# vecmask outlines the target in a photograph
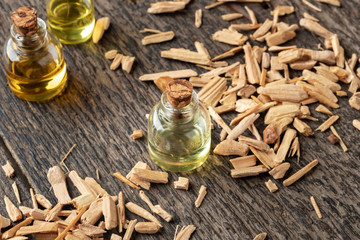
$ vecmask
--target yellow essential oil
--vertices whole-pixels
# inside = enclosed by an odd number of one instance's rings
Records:
[[[47,8],[48,22],[49,27],[50,31],[54,33],[58,37],[62,43],[67,44],[76,44],[85,42],[91,37],[93,29],[95,25],[94,9],[94,5],[93,0],[48,0]]]
[[[46,101],[62,93],[67,85],[67,74],[66,65],[61,44],[54,36],[46,31],[46,25],[44,21],[38,18],[35,10],[27,7],[22,7],[13,13],[12,18],[14,24],[11,28],[11,36],[5,44],[5,52],[4,56],[6,75],[8,82],[10,88],[17,97],[29,101]],[[33,23],[29,24],[30,19]]]
[[[166,91],[161,97],[161,101],[154,107],[149,116],[148,123],[148,148],[151,159],[160,167],[168,171],[181,172],[189,171],[199,167],[206,161],[210,153],[211,133],[210,117],[207,111],[199,102],[196,93],[192,91],[190,104],[180,108],[172,106],[168,100]]]

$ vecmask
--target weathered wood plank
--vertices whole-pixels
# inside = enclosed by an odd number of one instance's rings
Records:
[[[173,14],[155,15],[147,14],[148,1],[113,1],[97,0],[96,16],[111,16],[112,24],[98,45],[88,43],[76,46],[65,46],[66,59],[69,67],[70,80],[68,88],[64,95],[50,102],[41,104],[24,102],[12,95],[5,81],[4,66],[0,66],[0,136],[31,186],[55,203],[46,175],[48,168],[57,164],[73,144],[78,144],[65,162],[69,168],[77,171],[81,177],[90,176],[96,178],[96,168],[100,170],[101,179],[100,184],[113,195],[123,190],[126,201],[133,201],[147,208],[137,195],[137,191],[131,189],[109,175],[116,170],[126,174],[138,160],[146,162],[153,168],[158,169],[147,154],[146,138],[134,141],[128,136],[137,128],[146,132],[146,114],[159,99],[160,92],[152,82],[138,82],[138,77],[144,73],[190,68],[202,72],[191,64],[160,58],[160,51],[175,47],[194,49],[193,42],[198,39],[208,48],[212,57],[229,50],[231,46],[211,40],[211,34],[218,30],[228,27],[229,23],[221,20],[221,15],[235,11],[243,13],[244,17],[231,23],[250,23],[242,3],[228,3],[211,10],[204,10],[203,24],[199,30],[193,24],[194,11],[211,2],[192,1],[184,10]],[[190,187],[188,192],[174,190],[172,184],[177,178],[177,174],[169,174],[170,183],[166,186],[153,184],[148,194],[152,201],[175,215],[172,223],[161,222],[165,227],[153,236],[134,233],[135,239],[170,239],[177,225],[193,224],[198,228],[191,239],[251,239],[257,234],[264,231],[268,233],[268,239],[356,239],[360,237],[358,197],[360,193],[359,182],[360,152],[358,146],[359,133],[355,133],[350,121],[360,114],[349,107],[346,98],[340,100],[340,108],[333,111],[341,117],[335,126],[349,148],[349,153],[343,153],[340,147],[329,144],[325,139],[330,132],[317,133],[313,139],[299,136],[302,150],[302,157],[298,165],[295,159],[290,160],[292,167],[285,177],[289,176],[315,158],[321,162],[315,170],[289,188],[283,188],[280,181],[275,181],[280,188],[276,194],[269,193],[264,183],[271,176],[265,175],[243,179],[231,179],[229,158],[214,156],[197,173],[189,175]],[[357,25],[359,4],[356,0],[342,1],[342,8],[315,3],[324,10],[317,14],[299,0],[289,1],[274,0],[266,3],[247,4],[255,12],[259,22],[263,22],[275,6],[289,4],[295,7],[296,13],[279,19],[296,24],[304,11],[316,15],[324,26],[338,35],[348,57],[353,52],[359,53],[359,38],[360,30]],[[14,3],[0,2],[0,32],[0,42],[4,42],[8,35],[10,23],[9,13],[24,3],[39,8],[40,18],[45,16],[43,2],[21,0]],[[109,70],[110,62],[102,56],[106,51],[114,48],[127,55],[136,56],[136,62],[132,74]],[[177,36],[171,41],[147,46],[140,45],[143,35],[138,31],[146,27],[166,31],[173,30]],[[323,40],[305,30],[299,30],[296,38],[286,44],[314,48]],[[207,186],[208,193],[201,207],[197,210],[193,204],[201,185]],[[15,202],[9,180],[0,175],[2,180],[0,184],[0,193],[6,193]],[[309,200],[310,195],[315,196],[323,215],[323,220],[318,220]],[[328,117],[314,111],[316,104],[310,107],[314,116],[323,121]],[[220,130],[213,131],[213,144],[218,143]],[[244,61],[240,54],[231,58],[229,62]],[[80,195],[70,183],[71,197]],[[31,206],[28,193],[23,197],[26,206]],[[234,117],[232,113],[222,115],[227,122]],[[256,125],[261,132],[264,127],[258,119]],[[5,214],[4,204],[0,202],[0,213]],[[1,149],[0,160],[2,164],[6,159]],[[319,123],[309,122],[314,130]],[[26,188],[18,183],[21,192]],[[129,218],[135,218],[133,214],[127,214]]]

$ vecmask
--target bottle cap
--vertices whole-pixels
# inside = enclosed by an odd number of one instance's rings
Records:
[[[37,32],[38,28],[37,19],[37,13],[35,9],[28,7],[21,7],[12,13],[11,18],[14,24],[16,29],[22,36],[27,37],[25,36],[30,36]]]
[[[167,86],[166,90],[167,94],[167,97],[171,105],[175,107],[180,108],[187,106],[190,103],[192,95],[193,88],[192,84],[188,81],[184,80],[175,80],[170,82]]]

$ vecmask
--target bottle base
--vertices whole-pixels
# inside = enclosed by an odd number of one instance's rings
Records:
[[[66,64],[64,63],[62,67],[60,72],[55,76],[46,81],[43,81],[35,84],[26,82],[18,79],[13,79],[12,77],[8,76],[9,87],[15,95],[19,98],[23,100],[35,102],[41,102],[50,100],[62,94],[65,90],[67,86],[67,77]]]
[[[206,146],[199,151],[192,155],[184,156],[182,156],[178,158],[171,156],[171,154],[166,155],[162,154],[159,154],[159,152],[155,150],[155,152],[150,146],[149,149],[149,153],[151,158],[158,166],[167,171],[176,172],[186,172],[191,171],[197,168],[198,168],[205,163],[208,158],[210,151],[210,144],[207,145],[209,146]]]

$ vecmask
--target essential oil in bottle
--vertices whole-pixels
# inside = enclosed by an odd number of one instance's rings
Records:
[[[48,100],[62,93],[67,84],[67,71],[61,44],[54,36],[46,31],[46,25],[44,21],[37,17],[37,11],[29,7],[21,7],[12,13],[11,18],[13,22],[11,29],[11,37],[6,41],[3,56],[5,64],[6,75],[10,89],[14,92],[15,95],[22,99],[30,101],[43,101]]]
[[[191,83],[185,80],[174,80],[168,85],[166,90],[161,97],[161,101],[153,108],[149,116],[148,123],[148,145],[150,157],[157,165],[166,170],[178,172],[190,171],[202,165],[207,159],[210,151],[211,135],[211,126],[209,114],[205,107],[200,103]]]
[[[47,7],[48,23],[50,31],[54,33],[58,37],[62,43],[67,44],[77,44],[85,42],[90,38],[95,25],[94,8],[94,0],[47,0]]]

